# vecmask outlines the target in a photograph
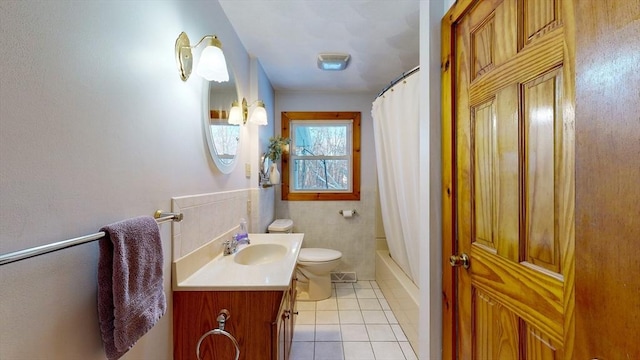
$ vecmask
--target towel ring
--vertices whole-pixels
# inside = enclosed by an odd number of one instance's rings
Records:
[[[197,344],[197,348],[196,352],[197,358],[198,360],[202,360],[200,357],[200,347],[202,342],[207,336],[212,335],[223,335],[229,338],[233,343],[235,347],[236,351],[236,353],[235,360],[238,360],[239,358],[240,353],[239,346],[236,339],[229,333],[227,331],[218,329],[214,329],[207,332],[201,336]]]

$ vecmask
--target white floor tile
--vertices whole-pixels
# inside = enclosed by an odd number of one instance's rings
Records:
[[[360,305],[358,301],[358,299],[352,298],[339,298],[338,300],[337,298],[338,309],[341,310],[360,310]]]
[[[354,290],[358,299],[364,299],[368,298],[373,299],[377,298],[376,294],[374,289],[363,289],[359,288]]]
[[[406,360],[418,360],[418,359],[414,351],[409,342],[399,342],[399,344],[405,356]]]
[[[301,301],[296,304],[299,313],[296,317],[290,360],[417,360],[417,357],[378,285],[376,281],[361,281],[354,283],[332,283],[333,294],[331,298],[319,301]]]
[[[358,299],[358,302],[361,310],[382,310],[382,308],[378,299],[368,299],[364,298],[366,299]]]
[[[366,327],[371,341],[396,341],[396,338],[390,325],[378,324],[367,324]]]
[[[316,304],[316,310],[338,310],[336,299],[337,298],[329,298],[327,299],[318,301]]]
[[[341,325],[341,329],[342,337],[343,341],[369,341],[369,337],[365,325]]]
[[[344,356],[344,360],[375,360],[374,354],[371,346],[370,342],[343,342]]]
[[[310,324],[315,325],[315,319],[316,311],[303,310],[299,310],[295,321],[296,325],[299,324]]]
[[[315,325],[300,324],[296,324],[294,328],[294,332],[293,341],[315,341]]]
[[[315,342],[315,360],[342,360],[344,359],[342,343],[340,342]]]
[[[316,315],[315,322],[317,324],[339,324],[340,322],[338,314],[338,311],[334,310],[330,310],[326,311],[316,311]]]
[[[396,342],[373,342],[371,343],[374,353],[376,360],[405,360],[404,355],[398,343]]]
[[[398,322],[394,314],[391,310],[385,310],[384,312],[390,324],[397,324]]]
[[[383,311],[370,311],[364,310],[366,311],[362,311],[363,321],[364,319],[365,324],[388,324],[388,320]]]
[[[334,283],[336,289],[345,288],[353,289],[353,283]]]
[[[359,281],[355,283],[354,282],[353,287],[356,289],[360,288],[364,288],[371,289],[372,287],[370,281]]]
[[[316,325],[315,336],[315,341],[319,342],[322,341],[342,341],[341,330],[340,325]]]
[[[336,291],[336,297],[340,299],[341,298],[356,298],[356,294],[353,288],[353,287],[349,288],[337,288]]]
[[[345,311],[340,310],[339,313],[340,323],[343,324],[364,324],[364,321],[361,312],[358,310],[343,310]]]
[[[378,300],[380,303],[383,310],[391,310],[391,309],[386,299],[382,298],[379,298]]]
[[[408,341],[408,340],[401,327],[399,326],[401,325],[394,324],[396,325],[391,325],[391,327],[396,337],[397,341],[401,341],[405,342]]]
[[[290,360],[310,360],[314,358],[314,350],[315,342],[293,342],[290,355]]]

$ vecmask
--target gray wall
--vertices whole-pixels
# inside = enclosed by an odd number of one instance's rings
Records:
[[[138,215],[152,215],[156,209],[170,210],[170,197],[248,188],[252,180],[244,177],[244,166],[239,165],[229,177],[221,175],[207,155],[201,122],[202,81],[195,74],[186,83],[180,80],[175,62],[174,43],[179,33],[185,30],[193,44],[206,34],[217,34],[222,41],[227,60],[234,64],[244,97],[248,95],[250,59],[217,2],[176,0],[145,2],[49,1],[3,1],[0,5],[1,44],[0,67],[0,241],[0,254],[98,232],[102,225]],[[96,242],[3,266],[0,272],[0,359],[104,359],[96,308],[96,277],[98,246]],[[162,224],[161,231],[165,260],[165,290],[169,303],[169,312],[124,358],[133,359],[168,359],[172,357],[170,270],[171,246],[170,224]],[[253,161],[246,150],[242,152],[241,163]]]

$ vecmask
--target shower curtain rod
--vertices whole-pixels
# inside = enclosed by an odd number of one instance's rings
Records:
[[[394,80],[379,93],[376,98],[380,97],[381,96],[399,82],[416,72],[419,71],[420,66],[417,66],[411,70],[407,72],[403,72],[401,76],[400,76]]]

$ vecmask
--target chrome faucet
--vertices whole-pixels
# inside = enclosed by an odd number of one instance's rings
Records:
[[[243,243],[246,244],[250,244],[250,239],[246,233],[241,234],[237,233],[239,234],[234,234],[231,240],[228,240],[223,243],[224,248],[223,253],[224,256],[230,255],[234,254],[237,250],[237,246]]]
[[[233,254],[237,251],[237,243],[233,240],[228,240],[223,243],[223,255],[225,256]]]

